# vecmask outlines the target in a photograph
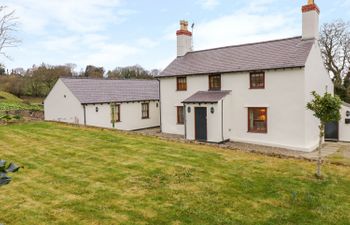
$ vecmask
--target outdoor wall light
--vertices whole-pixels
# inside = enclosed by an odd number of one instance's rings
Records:
[[[157,102],[156,105],[157,109],[159,106],[159,104]]]
[[[214,107],[211,107],[210,111],[213,115],[215,111],[214,108]]]
[[[190,113],[191,111],[191,107],[187,107],[187,112]]]
[[[99,108],[97,107],[95,109],[97,113],[99,110]]]
[[[346,114],[347,117],[350,117],[350,111],[347,111]]]

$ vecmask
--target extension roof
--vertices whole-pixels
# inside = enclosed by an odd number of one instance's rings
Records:
[[[82,104],[106,103],[119,102],[149,101],[154,100],[159,100],[159,85],[158,81],[154,80],[121,80],[99,79],[88,79],[66,78],[60,78],[62,81],[78,99]]]
[[[241,72],[275,69],[293,68],[304,67],[310,51],[315,41],[314,39],[302,40],[302,37],[298,36],[298,37],[262,42],[231,46],[206,50],[189,52],[184,56],[176,58],[157,78],[176,76],[209,74],[218,73]]]

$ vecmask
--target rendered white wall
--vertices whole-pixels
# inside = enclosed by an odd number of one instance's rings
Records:
[[[141,102],[125,103],[120,103],[120,115],[121,121],[114,124],[116,129],[125,130],[133,130],[146,128],[155,127],[160,125],[160,118],[159,103],[154,101],[149,102],[149,119],[142,119],[142,113]],[[113,128],[111,121],[111,108],[110,104],[92,104],[86,106],[86,119],[87,125],[108,128]],[[98,107],[98,112],[96,112],[96,107]],[[155,106],[158,104],[158,107]]]
[[[304,106],[313,99],[311,92],[315,90],[318,94],[323,95],[326,91],[333,94],[334,90],[333,82],[332,82],[328,73],[323,63],[321,52],[319,46],[316,41],[312,48],[306,63],[305,70],[305,99]],[[305,114],[305,126],[306,134],[305,139],[307,147],[308,145],[311,149],[315,149],[318,145],[319,139],[319,121],[314,117],[312,112],[306,109]]]
[[[44,102],[44,106],[45,120],[52,121],[58,121],[63,122],[80,124],[84,124],[84,120],[83,107],[79,101],[71,92],[60,79],[59,79],[47,97]]]
[[[305,92],[304,69],[295,69],[291,70],[286,70],[266,71],[266,88],[261,90],[253,90],[249,89],[249,73],[244,73],[222,74],[222,90],[232,90],[232,93],[224,99],[224,138],[236,141],[268,145],[279,147],[285,147],[297,150],[310,151],[309,146],[306,146],[305,139]],[[187,76],[187,91],[176,91],[176,78],[165,78],[161,79],[162,122],[162,132],[169,133],[184,134],[184,126],[176,124],[176,106],[182,105],[182,101],[198,91],[204,91],[208,90],[208,75],[200,76]],[[248,107],[268,107],[268,133],[264,134],[248,133]],[[190,127],[188,127],[188,137],[194,137],[190,132]]]
[[[176,78],[163,78],[160,80],[161,100],[161,110],[162,128],[162,132],[167,133],[177,134],[184,135],[184,125],[177,125],[177,106],[184,106],[181,102],[196,92],[200,90],[208,90],[208,80],[203,78],[202,76],[197,77],[193,76],[191,77],[187,77],[187,91],[176,91]]]
[[[341,109],[341,121],[339,121],[339,140],[342,141],[346,142],[350,142],[350,124],[345,124],[345,119],[350,119],[350,116],[347,116],[346,113],[348,110],[350,113],[350,104],[343,104],[342,108]]]
[[[222,90],[232,90],[231,98],[228,98],[224,104],[226,104],[226,110],[230,112],[225,114],[225,135],[233,141],[252,143],[307,151],[305,144],[304,114],[305,110],[304,99],[304,78],[302,69],[295,69],[291,70],[287,70],[265,71],[265,89],[249,89],[249,73],[226,74],[222,75]],[[262,133],[252,133],[248,132],[248,107],[267,107],[267,117],[268,131],[266,134]]]

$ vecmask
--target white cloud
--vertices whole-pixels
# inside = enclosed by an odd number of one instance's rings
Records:
[[[146,48],[153,48],[157,46],[159,42],[156,41],[149,38],[142,38],[138,39],[136,43],[141,47]]]
[[[116,7],[120,7],[120,0],[43,0],[13,0],[8,4],[11,8],[16,9],[24,30],[28,32],[44,32],[45,28],[54,29],[54,28],[59,29],[69,30],[73,32],[87,32],[103,30],[107,24],[114,24],[123,22],[126,16],[135,13],[135,11],[124,9],[116,10]]]
[[[346,6],[350,6],[350,0],[343,0],[343,5]]]
[[[114,69],[115,66],[120,65],[127,65],[128,63],[128,57],[130,57],[134,55],[140,53],[141,49],[128,45],[124,44],[106,44],[99,46],[99,48],[94,51],[90,51],[89,55],[85,55],[87,56],[81,58],[78,62],[79,65],[88,65],[90,64],[95,65],[106,66],[106,69]]]
[[[299,12],[299,8],[294,10],[278,10],[274,12],[271,6],[277,2],[277,0],[256,0],[248,2],[243,8],[240,8],[233,12],[208,21],[197,21],[194,31],[194,47],[196,50],[201,49],[205,49],[229,45],[268,40],[296,36],[301,34],[300,22],[298,21],[299,17],[294,17]],[[169,41],[175,41],[176,37],[175,32],[178,28],[179,24],[175,23],[168,26],[164,31],[163,39]]]
[[[138,12],[137,11],[123,7],[120,0],[12,0],[7,4],[10,9],[16,9],[16,14],[19,18],[20,25],[19,30],[21,31],[23,39],[23,45],[19,51],[25,51],[32,52],[32,60],[26,59],[34,63],[40,63],[40,61],[55,64],[60,64],[68,62],[76,62],[78,66],[83,67],[87,64],[105,65],[112,67],[124,62],[130,56],[142,51],[140,44],[150,47],[154,45],[151,40],[145,39],[140,39],[139,42],[132,40],[125,42],[118,43],[113,37],[109,29],[118,25],[123,22],[130,16]]]
[[[262,12],[266,10],[271,10],[271,8],[270,6],[274,3],[278,1],[276,0],[257,0],[253,1],[250,1],[246,9],[247,10],[251,12],[251,13],[256,12],[254,13]]]
[[[212,9],[216,7],[218,4],[219,6],[219,0],[198,0],[198,3],[203,7],[201,8],[208,9]]]
[[[292,16],[299,12],[295,10],[291,11],[283,11],[271,12],[271,8],[269,6],[277,0],[257,0],[247,4],[246,7],[240,9],[230,14],[219,17],[209,21],[202,21],[197,24],[194,31],[194,49],[204,49],[229,45],[253,42],[296,36],[301,34],[301,26],[298,20],[299,17]]]

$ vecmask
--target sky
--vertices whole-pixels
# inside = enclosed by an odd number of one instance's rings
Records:
[[[15,48],[5,49],[11,60],[0,56],[0,63],[5,64],[6,68],[11,69],[19,67],[27,68],[44,63],[55,65],[73,63],[77,65],[76,70],[79,71],[87,65],[103,66],[107,70],[111,70],[118,66],[125,66],[138,64],[147,69],[164,69],[176,56],[176,31],[179,27],[179,20],[184,19],[196,24],[193,31],[194,50],[198,50],[224,46],[290,37],[301,35],[301,7],[308,0],[175,0],[39,0],[1,0],[0,5],[8,5],[8,10],[16,10],[19,24],[15,36],[21,40],[21,45]],[[320,17],[321,24],[339,19],[350,22],[350,0],[316,0],[316,4],[320,7],[321,12]]]

